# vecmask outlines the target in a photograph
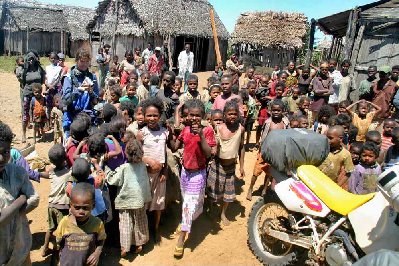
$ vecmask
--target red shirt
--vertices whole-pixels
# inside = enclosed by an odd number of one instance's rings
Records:
[[[68,167],[72,167],[72,166],[74,162],[73,155],[78,146],[79,142],[73,142],[66,148],[67,158],[67,163]],[[88,148],[86,143],[82,148],[81,152],[83,153],[87,153],[88,152]]]
[[[206,157],[201,148],[200,139],[200,135],[191,133],[190,127],[186,126],[182,131],[178,138],[178,140],[183,142],[184,146],[183,155],[183,165],[185,169],[190,170],[198,170],[206,168]],[[216,146],[216,142],[213,129],[208,126],[203,128],[203,133],[207,143],[211,147]]]

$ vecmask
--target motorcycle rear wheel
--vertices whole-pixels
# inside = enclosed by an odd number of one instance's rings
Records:
[[[269,224],[282,219],[288,219],[288,212],[277,196],[273,191],[268,191],[267,195],[263,198],[259,198],[254,204],[249,215],[248,224],[248,244],[251,250],[258,260],[265,265],[295,265],[302,256],[303,254],[303,249],[269,236],[263,233],[263,228]]]

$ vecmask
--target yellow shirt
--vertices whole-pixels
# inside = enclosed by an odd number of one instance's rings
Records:
[[[356,141],[359,141],[363,142],[366,140],[365,136],[368,131],[374,117],[376,113],[374,110],[373,112],[367,113],[366,117],[363,119],[359,117],[357,113],[353,113],[353,117],[352,124],[356,127],[358,128],[358,133],[356,137]]]
[[[334,152],[330,152],[329,154],[323,163],[318,167],[323,173],[329,177],[335,182],[337,182],[339,173],[340,173],[342,166],[347,174],[354,170],[354,166],[352,160],[351,155],[349,151],[343,148],[342,149]]]

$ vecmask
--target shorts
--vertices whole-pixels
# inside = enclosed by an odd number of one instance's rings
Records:
[[[48,223],[49,227],[48,228],[50,232],[52,232],[56,230],[58,226],[59,223],[63,217],[69,214],[69,209],[59,209],[52,207],[48,207]]]
[[[253,172],[253,176],[257,177],[261,175],[263,172],[267,173],[267,171],[270,165],[264,161],[262,157],[260,152],[258,152],[257,157],[257,159],[254,168]]]

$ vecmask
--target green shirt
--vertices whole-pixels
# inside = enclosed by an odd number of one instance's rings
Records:
[[[137,96],[129,97],[127,95],[122,97],[118,100],[121,102],[126,101],[130,101],[136,106],[137,106],[139,102],[139,98],[138,100]]]

